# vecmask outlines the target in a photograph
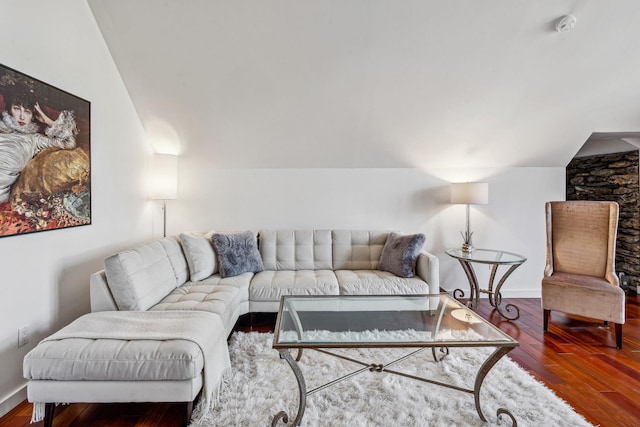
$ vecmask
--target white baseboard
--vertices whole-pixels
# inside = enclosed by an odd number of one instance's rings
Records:
[[[522,290],[518,289],[504,289],[504,287],[501,291],[503,298],[541,298],[541,292],[540,288],[534,289],[526,289]]]
[[[0,403],[0,416],[1,418],[17,406],[23,401],[26,400],[27,396],[26,384],[19,388],[15,391],[4,398]]]

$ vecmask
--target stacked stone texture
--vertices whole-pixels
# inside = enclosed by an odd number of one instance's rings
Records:
[[[638,151],[625,152],[574,158],[566,168],[567,200],[591,200],[616,201],[619,205],[619,219],[616,252],[616,269],[617,273],[623,272],[628,280],[630,288],[635,291],[640,284],[640,211],[639,160]]]

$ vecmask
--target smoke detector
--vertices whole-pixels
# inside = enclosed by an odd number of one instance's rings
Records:
[[[555,28],[557,32],[568,32],[572,30],[575,25],[576,21],[575,17],[571,15],[564,15],[558,19],[556,23]]]

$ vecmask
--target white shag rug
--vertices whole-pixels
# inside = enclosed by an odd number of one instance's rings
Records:
[[[533,426],[578,427],[591,425],[567,404],[513,361],[505,356],[488,372],[481,389],[481,406],[488,423],[483,423],[477,413],[472,394],[414,380],[383,372],[364,372],[309,396],[301,426],[347,426],[351,427],[392,426],[511,426],[511,421],[507,415],[497,418],[496,411],[502,407],[510,411],[520,427]],[[235,332],[230,341],[232,370],[221,390],[218,403],[198,422],[193,422],[190,426],[270,426],[273,418],[279,411],[287,411],[291,421],[295,418],[298,407],[298,386],[293,372],[285,360],[279,358],[279,353],[271,348],[273,337],[271,333],[249,333]],[[493,348],[452,348],[442,362],[434,362],[430,349],[391,367],[396,370],[472,389],[477,371]],[[309,390],[362,367],[356,364],[307,349],[299,363]],[[365,362],[376,363],[387,363],[407,353],[410,349],[339,349],[335,351]]]

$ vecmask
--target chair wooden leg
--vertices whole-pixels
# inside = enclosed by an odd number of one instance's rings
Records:
[[[45,413],[44,424],[43,422],[44,427],[52,427],[55,409],[55,403],[46,403],[45,406]]]
[[[550,315],[550,310],[546,309],[543,309],[543,331],[546,332],[548,331],[548,323]]]
[[[616,347],[619,349],[623,348],[622,347],[622,324],[616,323],[615,322],[615,327],[616,343]]]

